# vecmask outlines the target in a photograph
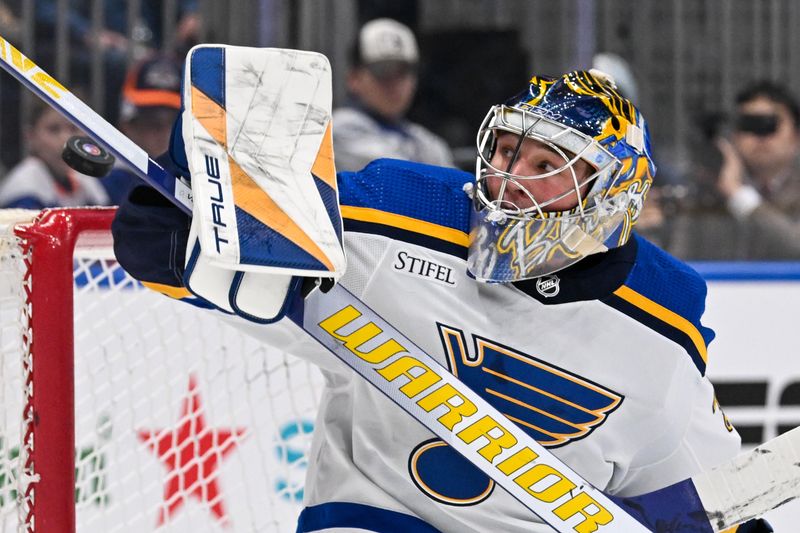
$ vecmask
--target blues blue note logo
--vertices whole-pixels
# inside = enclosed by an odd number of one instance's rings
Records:
[[[476,335],[472,335],[472,353],[468,350],[467,338],[463,331],[438,323],[439,332],[450,371],[545,447],[559,447],[587,436],[604,422],[607,418],[623,401],[622,395],[529,355]],[[409,472],[416,485],[433,500],[452,505],[473,505],[487,498],[493,490],[494,482],[439,439],[420,443],[409,458]]]
[[[441,503],[458,506],[474,505],[486,499],[494,490],[494,482],[487,475],[441,440],[433,439],[419,444],[412,452],[409,461],[409,472],[413,481],[420,490],[429,497]]]

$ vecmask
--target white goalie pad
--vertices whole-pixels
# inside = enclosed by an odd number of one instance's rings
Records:
[[[331,135],[331,74],[327,57],[318,53],[280,49],[203,45],[193,48],[187,57],[183,93],[183,137],[192,178],[193,208],[192,236],[187,253],[186,284],[193,292],[225,310],[258,320],[273,319],[282,307],[293,276],[338,278],[344,273],[345,265]]]

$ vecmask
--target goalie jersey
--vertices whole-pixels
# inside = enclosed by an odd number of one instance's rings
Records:
[[[342,284],[596,487],[617,496],[637,495],[667,486],[737,454],[740,439],[721,412],[705,374],[708,344],[714,333],[700,324],[707,287],[697,273],[638,236],[624,246],[586,259],[554,275],[513,284],[489,284],[474,281],[466,271],[470,202],[462,187],[474,178],[466,172],[392,160],[377,160],[360,172],[339,174],[348,268]],[[552,531],[490,479],[299,330],[287,321],[282,326],[253,328],[266,342],[278,342],[292,353],[314,359],[323,369],[327,384],[318,417],[305,494],[307,506],[301,516],[298,531],[314,531],[338,528],[386,532],[428,531],[521,532]]]
[[[620,248],[589,257],[551,276],[509,284],[480,283],[467,274],[466,263],[471,203],[463,188],[474,176],[457,170],[385,159],[375,161],[359,172],[338,175],[348,266],[343,285],[592,484],[610,494],[623,497],[650,492],[679,481],[736,455],[741,441],[718,407],[711,384],[706,377],[707,347],[714,333],[701,324],[706,288],[698,273],[636,235]],[[275,325],[240,324],[247,332],[296,355],[311,359],[322,368],[326,383],[317,420],[305,492],[306,504],[296,531],[459,532],[527,533],[552,530],[519,502],[286,319]]]

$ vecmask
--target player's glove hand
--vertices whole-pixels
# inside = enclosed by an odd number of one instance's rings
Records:
[[[186,255],[185,284],[188,289],[221,309],[258,322],[271,322],[283,317],[295,296],[300,292],[305,278],[339,279],[345,268],[332,148],[330,120],[331,98],[330,68],[326,58],[320,54],[285,50],[203,45],[190,50],[184,77],[182,131],[187,166],[191,174],[194,208]],[[173,142],[173,151],[180,152],[179,142]]]

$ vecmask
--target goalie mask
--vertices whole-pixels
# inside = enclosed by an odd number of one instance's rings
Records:
[[[597,71],[575,71],[557,78],[533,77],[527,89],[504,104],[492,107],[481,125],[477,139],[478,154],[475,183],[468,187],[473,200],[468,267],[471,274],[481,281],[510,282],[535,278],[561,270],[592,254],[604,252],[627,242],[655,173],[655,167],[651,158],[647,126],[639,111],[618,93],[610,77]]]

